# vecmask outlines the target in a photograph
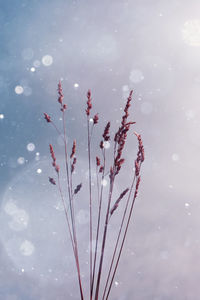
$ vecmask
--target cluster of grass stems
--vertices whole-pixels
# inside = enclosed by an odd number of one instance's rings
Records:
[[[91,144],[94,127],[98,124],[99,120],[98,113],[91,117],[92,104],[91,91],[87,91],[86,115],[87,125],[88,165],[89,177],[88,184],[89,192],[88,199],[89,221],[88,235],[89,241],[89,280],[88,287],[85,287],[89,293],[89,300],[108,299],[110,294],[116,272],[118,267],[126,237],[134,205],[138,192],[140,181],[140,173],[141,165],[144,160],[144,150],[141,136],[135,132],[133,132],[137,138],[138,142],[138,150],[136,159],[132,161],[134,165],[131,184],[123,190],[117,199],[113,203],[113,192],[117,175],[118,175],[125,160],[122,156],[128,133],[131,127],[135,122],[128,121],[129,112],[129,108],[131,104],[133,91],[131,91],[128,97],[122,118],[120,126],[114,136],[113,141],[113,161],[109,164],[106,160],[106,149],[105,145],[111,141],[110,135],[110,122],[107,123],[101,138],[99,146],[102,157],[96,156],[96,161],[97,195],[93,195],[92,186],[92,157],[91,153],[92,149]],[[52,165],[55,170],[57,177],[56,179],[49,177],[49,182],[54,185],[57,185],[58,189],[63,205],[71,242],[76,267],[81,300],[87,299],[86,298],[81,275],[80,262],[74,204],[74,197],[78,194],[82,186],[82,182],[75,187],[73,185],[73,178],[77,160],[76,155],[76,141],[74,140],[70,153],[68,148],[66,126],[66,117],[67,105],[63,103],[64,97],[61,82],[58,83],[58,101],[62,115],[62,132],[58,129],[51,116],[44,112],[44,117],[47,122],[53,125],[59,136],[63,136],[64,147],[65,151],[65,163],[67,187],[67,197],[63,192],[60,177],[60,168],[57,163],[53,145],[49,145],[52,161]],[[106,276],[102,285],[102,270],[106,247],[108,228],[109,223],[116,211],[122,199],[126,199],[123,211],[119,225],[119,229],[113,250],[112,257],[109,263]],[[104,185],[101,184],[109,173],[109,188],[106,211],[102,210],[103,193]],[[98,204],[97,221],[94,217],[93,209],[95,200],[98,199]],[[100,254],[97,256],[98,250]],[[93,254],[92,249],[95,249]]]

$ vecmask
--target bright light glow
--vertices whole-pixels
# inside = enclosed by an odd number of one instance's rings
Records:
[[[31,241],[26,240],[21,244],[20,249],[20,251],[22,255],[27,256],[31,256],[33,253],[35,249],[34,245],[30,242]]]
[[[0,119],[4,119],[4,114],[0,114]]]
[[[105,141],[104,140],[103,145],[105,149],[109,149],[110,147],[110,142],[109,141]]]
[[[102,186],[105,186],[103,187],[107,186],[107,182],[108,183],[106,179],[103,179],[101,182]]]
[[[74,88],[78,88],[79,86],[78,82],[77,84],[76,82],[74,85]]]
[[[25,162],[25,158],[23,157],[19,157],[17,160],[18,164],[23,165]]]
[[[35,149],[35,145],[33,143],[29,143],[27,146],[27,150],[30,151],[34,151]]]
[[[200,46],[200,20],[198,19],[192,19],[194,20],[189,20],[184,23],[184,26],[182,30],[182,35],[184,42],[190,46]]]
[[[178,154],[176,153],[175,152],[172,156],[172,160],[174,161],[178,161],[180,159]]]
[[[36,68],[35,70],[35,67],[31,67],[30,70],[31,72],[35,72]]]
[[[24,91],[23,87],[19,85],[18,84],[15,88],[15,93],[18,94],[18,95],[23,93]]]
[[[138,70],[139,69],[136,69],[132,70],[130,74],[129,79],[132,83],[137,83],[135,84],[142,82],[140,81],[144,80],[144,77],[142,71]]]
[[[37,173],[40,174],[42,173],[42,169],[38,168],[40,169],[37,169]]]
[[[53,57],[50,55],[46,55],[42,57],[42,62],[44,66],[48,66],[52,65],[53,61]]]

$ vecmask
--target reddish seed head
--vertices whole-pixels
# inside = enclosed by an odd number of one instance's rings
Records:
[[[102,136],[103,136],[104,140],[104,141],[108,141],[110,138],[109,134],[108,136],[110,127],[110,122],[108,122],[104,130],[104,132]]]
[[[56,183],[54,179],[55,178],[49,177],[49,182],[54,185],[56,185]]]
[[[102,149],[104,148],[103,141],[101,141],[99,147],[100,145],[101,150]]]
[[[58,101],[62,106],[63,99],[64,97],[62,88],[61,81],[59,81],[58,86],[58,90],[59,98],[58,96]]]
[[[137,160],[135,160],[135,175],[138,176],[139,174],[139,164]]]
[[[102,173],[104,169],[104,167],[102,165],[99,170],[99,173]]]
[[[129,188],[126,189],[121,193],[119,197],[116,201],[114,205],[110,211],[110,215],[114,214],[113,213],[117,208],[121,200],[126,194],[129,190]]]
[[[50,143],[49,145],[51,156],[54,162],[56,161],[55,153],[54,152],[53,147]]]
[[[138,142],[138,148],[137,159],[138,163],[139,161],[143,162],[145,158],[144,151],[143,143],[142,142],[141,135],[140,135],[136,132],[133,133],[137,136]]]
[[[46,113],[44,113],[44,117],[47,122],[51,122],[51,120],[50,116]]]
[[[96,157],[96,165],[99,166],[100,166],[100,158],[98,157]]]
[[[97,124],[99,119],[98,116],[98,114],[96,114],[93,118],[94,125],[95,124]]]
[[[57,165],[55,166],[55,170],[58,174],[60,169],[59,165]]]
[[[74,158],[73,157],[76,151],[76,140],[73,141],[72,151],[70,157],[70,158]]]
[[[78,185],[77,186],[74,191],[74,194],[77,194],[80,190],[82,186],[82,183],[81,183]]]
[[[91,98],[91,92],[92,91],[88,90],[87,95],[88,100],[87,103],[86,115],[89,116],[90,115],[90,111],[92,107]]]
[[[140,179],[140,175],[137,179],[135,191],[134,198],[136,198],[138,193],[139,186],[141,178]]]
[[[76,161],[77,161],[76,157],[75,156],[71,165],[71,173],[73,173],[75,168]]]

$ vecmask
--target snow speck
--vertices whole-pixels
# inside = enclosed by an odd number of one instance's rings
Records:
[[[109,141],[105,141],[104,140],[103,145],[105,149],[109,149],[110,147],[110,142]]]
[[[185,207],[187,208],[191,205],[189,203],[185,203]]]
[[[19,95],[23,93],[24,92],[24,88],[22,86],[18,85],[15,87],[15,93]]]
[[[200,19],[193,19],[185,22],[182,31],[182,37],[184,42],[190,46],[200,46]]]
[[[46,55],[42,57],[42,62],[44,66],[51,66],[53,62],[53,57],[50,55]]]
[[[27,143],[27,150],[31,152],[35,150],[35,145],[33,143],[29,143],[28,145]]]
[[[36,68],[35,70],[35,67],[31,67],[30,70],[31,72],[35,72]]]
[[[124,92],[128,92],[129,90],[129,86],[127,85],[123,85],[122,88],[123,93]]]
[[[195,111],[191,109],[185,112],[186,119],[188,120],[188,121],[192,119],[194,119],[195,115]]]
[[[76,90],[79,86],[79,84],[78,83],[74,83],[74,87]]]
[[[173,153],[175,154],[172,154],[172,160],[176,162],[176,161],[180,161],[178,160],[180,159],[178,154],[177,153]]]
[[[23,157],[19,157],[17,160],[17,161],[19,165],[23,165],[25,162],[25,158]]]
[[[22,268],[21,271],[23,273],[26,271]]]
[[[105,186],[103,187],[107,186],[107,182],[108,183],[106,179],[103,179],[101,182],[102,186]]]
[[[8,201],[4,207],[4,211],[7,212],[5,213],[11,216],[15,214],[18,210],[17,206],[11,201],[9,201],[9,203]]]
[[[41,174],[42,173],[42,169],[38,168],[37,171],[38,174]]]
[[[28,225],[29,221],[29,216],[27,212],[25,210],[21,209],[17,209],[13,215],[12,213],[12,219],[9,223],[10,230],[11,229],[15,231],[21,231],[26,229]]]
[[[0,114],[0,119],[4,119],[4,114]]]
[[[138,84],[136,83],[139,83],[144,80],[144,77],[142,71],[138,70],[139,69],[135,69],[131,71],[130,74],[129,78],[130,82]]]
[[[26,240],[23,242],[22,243],[20,247],[20,251],[22,255],[27,256],[31,256],[33,253],[35,249],[34,245],[30,242],[30,241]]]

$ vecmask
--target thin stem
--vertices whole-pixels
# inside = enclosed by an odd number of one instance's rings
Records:
[[[58,187],[59,191],[62,201],[65,213],[67,223],[70,235],[70,237],[71,241],[74,254],[75,256],[74,243],[73,241],[71,229],[68,216],[66,204],[64,199],[61,187],[59,173],[58,175]]]
[[[71,240],[73,250],[76,264],[77,270],[78,279],[80,291],[81,297],[82,300],[84,300],[82,288],[80,273],[80,270],[78,260],[77,254],[75,250],[75,246],[73,240],[70,226],[67,212],[66,203],[65,203],[61,187],[59,173],[58,174],[58,187],[63,204],[66,218]]]
[[[89,238],[90,240],[89,244],[90,262],[90,299],[92,300],[92,199],[91,182],[91,151],[90,146],[91,138],[89,128],[89,117],[87,117],[87,128],[88,146],[88,155],[89,179],[89,208],[90,228]]]
[[[124,244],[128,229],[130,221],[130,220],[132,213],[136,197],[135,193],[134,195],[131,206],[128,218],[126,225],[126,226],[122,242],[120,248],[116,263],[112,277],[109,287],[108,292],[106,296],[106,300],[107,300],[110,293],[111,288],[112,286],[116,271],[118,266],[122,251]],[[140,165],[141,167],[141,164]]]
[[[93,294],[94,280],[96,264],[97,252],[98,243],[99,233],[100,225],[101,213],[102,201],[103,189],[103,185],[101,185],[100,198],[99,202],[98,217],[97,227],[96,236],[95,254],[94,259],[93,271],[92,282],[92,296]],[[102,180],[104,179],[105,173],[105,148],[103,152],[103,157],[104,161],[103,162],[103,167]],[[99,183],[98,185],[98,195],[99,193]],[[98,183],[98,180],[97,181]]]
[[[101,254],[99,266],[97,281],[96,288],[95,296],[95,300],[98,300],[99,289],[100,287],[100,283],[102,271],[103,262],[105,247],[107,233],[108,223],[109,218],[110,204],[111,202],[113,189],[115,176],[113,175],[111,175],[110,182],[110,186],[108,202],[106,216],[104,227],[104,230],[102,242]]]
[[[110,266],[109,271],[107,278],[106,283],[104,290],[103,296],[102,300],[104,300],[105,295],[109,280],[115,257],[119,242],[124,222],[128,207],[130,200],[130,199],[132,192],[135,180],[135,176],[134,176],[129,193],[125,208],[121,223],[120,228],[117,239],[115,247],[113,254],[112,259]]]
[[[65,114],[63,110],[63,127],[64,137],[65,155],[65,162],[67,177],[67,183],[69,199],[70,207],[71,218],[72,226],[73,237],[75,249],[75,255],[77,262],[77,269],[79,280],[79,285],[81,297],[82,300],[84,300],[82,286],[81,278],[80,273],[80,268],[78,252],[77,241],[76,236],[76,232],[74,216],[73,201],[72,196],[72,192],[70,188],[70,181],[69,172],[68,159],[67,148],[66,133],[65,118]]]

